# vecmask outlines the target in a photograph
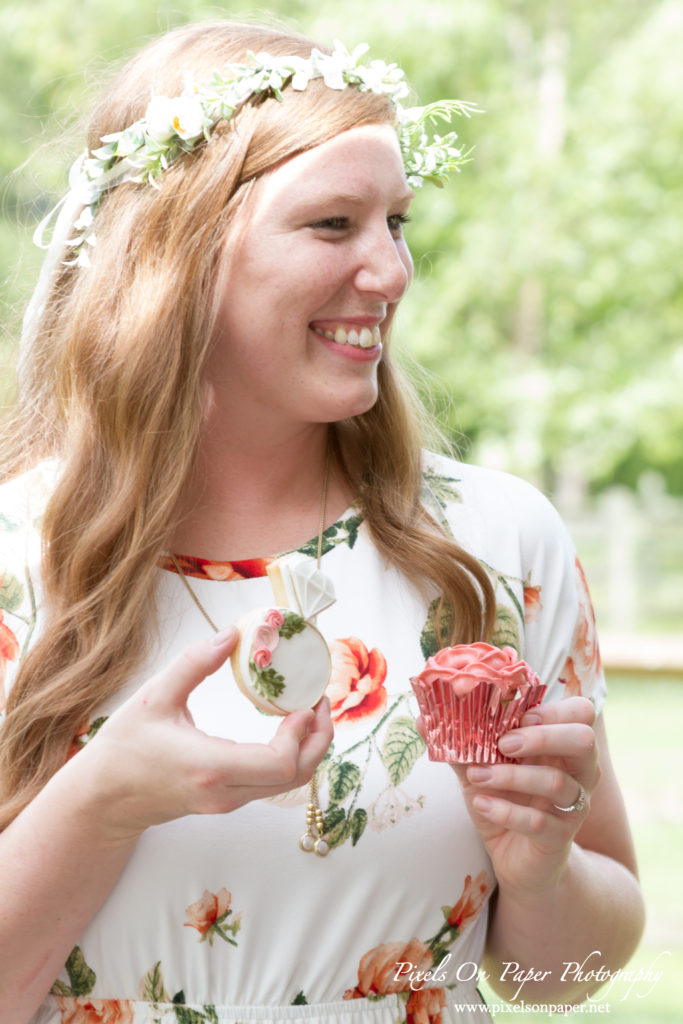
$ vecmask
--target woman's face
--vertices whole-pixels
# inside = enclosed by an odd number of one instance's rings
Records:
[[[242,422],[271,425],[331,422],[362,413],[373,405],[377,396],[377,369],[391,320],[412,276],[412,261],[401,230],[413,194],[407,185],[396,134],[390,124],[357,127],[293,158],[258,180],[226,243],[218,322],[218,337],[209,359],[209,380],[213,387],[229,393],[229,407]]]

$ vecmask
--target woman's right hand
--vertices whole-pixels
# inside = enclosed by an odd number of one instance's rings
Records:
[[[285,716],[269,744],[245,743],[209,736],[196,727],[186,704],[190,694],[206,677],[217,670],[235,648],[239,635],[233,627],[204,642],[189,647],[167,667],[146,682],[110,716],[94,738],[75,756],[73,768],[85,790],[81,793],[112,841],[129,840],[151,826],[189,814],[226,813],[248,802],[291,790],[309,781],[328,748],[333,734],[328,699],[323,697],[314,710],[300,710]]]

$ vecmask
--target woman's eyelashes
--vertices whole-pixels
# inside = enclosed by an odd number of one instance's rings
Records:
[[[336,216],[323,219],[312,223],[310,227],[315,230],[327,230],[333,232],[341,232],[352,230],[354,226],[350,218],[345,216]],[[412,219],[406,214],[400,213],[391,215],[387,219],[387,224],[391,233],[395,235],[401,235],[404,226]]]
[[[410,222],[411,218],[408,214],[401,213],[390,216],[387,220],[388,225],[392,233],[401,235],[404,227]]]

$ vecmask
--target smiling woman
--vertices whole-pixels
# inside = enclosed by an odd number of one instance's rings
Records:
[[[207,382],[232,395],[227,410],[216,401],[213,408],[226,434],[236,439],[239,432],[283,437],[307,424],[338,422],[368,411],[377,399],[377,370],[396,307],[410,282],[412,264],[398,218],[404,217],[413,194],[407,187],[396,134],[391,125],[370,125],[349,130],[287,162],[255,181],[249,201],[231,227],[225,245],[225,264],[219,273],[220,298],[215,343],[208,357]]]
[[[474,975],[483,957],[514,960],[557,993],[557,964],[601,945],[606,964],[621,964],[638,938],[641,912],[631,845],[599,715],[604,696],[590,604],[573,549],[553,509],[525,483],[422,450],[426,417],[392,358],[391,327],[413,269],[402,231],[415,190],[461,163],[454,133],[431,138],[432,119],[470,111],[457,100],[410,108],[401,69],[340,46],[327,51],[294,34],[225,22],[209,22],[177,30],[153,42],[125,66],[93,114],[86,150],[73,166],[66,198],[40,228],[57,219],[45,266],[27,314],[19,375],[21,398],[4,443],[6,478],[0,489],[0,665],[7,702],[0,738],[0,877],[10,880],[0,895],[0,1024],[304,1021],[368,1024],[442,1024],[487,1019]],[[458,774],[428,761],[409,681],[442,644],[485,641],[516,648],[547,686],[545,703],[500,743],[517,742],[517,760]],[[591,986],[574,983],[562,1001],[583,999]],[[25,910],[27,899],[41,910],[41,928]]]

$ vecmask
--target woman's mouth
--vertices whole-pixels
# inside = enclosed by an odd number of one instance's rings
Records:
[[[340,345],[349,345],[366,349],[372,348],[381,344],[381,333],[378,324],[371,328],[364,326],[359,329],[353,328],[347,329],[340,325],[332,329],[325,329],[320,327],[312,326],[313,332]]]

